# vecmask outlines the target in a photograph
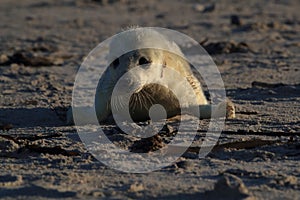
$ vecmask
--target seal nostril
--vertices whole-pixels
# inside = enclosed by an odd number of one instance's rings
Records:
[[[139,60],[139,65],[149,64],[151,62],[144,57],[141,57]]]

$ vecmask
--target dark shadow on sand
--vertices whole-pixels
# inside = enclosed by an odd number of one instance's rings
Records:
[[[232,98],[236,100],[263,101],[269,102],[280,101],[289,101],[294,98],[299,98],[300,96],[300,86],[299,84],[297,85],[286,85],[276,86],[276,84],[273,88],[272,85],[269,87],[253,87],[245,89],[228,89],[227,92],[228,96],[234,97]]]
[[[30,199],[34,199],[34,197],[56,198],[60,198],[75,197],[76,195],[76,193],[67,191],[68,192],[61,192],[55,189],[46,189],[42,187],[34,185],[18,188],[3,189],[5,188],[0,189],[0,198],[7,197],[15,198],[18,197],[25,197],[25,196]]]
[[[48,127],[61,126],[65,125],[65,122],[60,118],[55,110],[53,110],[49,108],[0,108],[0,123],[5,124],[12,124],[13,128],[38,127]]]

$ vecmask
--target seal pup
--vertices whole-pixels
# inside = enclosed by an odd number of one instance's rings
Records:
[[[116,110],[120,110],[125,105],[123,101],[129,101],[129,109],[131,117],[133,121],[145,121],[149,119],[149,109],[156,104],[160,104],[165,108],[168,118],[181,114],[181,110],[178,99],[172,90],[177,88],[178,84],[181,84],[179,80],[165,79],[166,85],[155,84],[156,80],[164,75],[165,68],[170,67],[178,72],[190,85],[193,89],[197,99],[191,99],[193,95],[189,95],[185,90],[178,91],[183,97],[186,102],[186,106],[199,106],[200,110],[200,118],[210,118],[213,110],[215,114],[213,117],[220,117],[235,118],[235,109],[233,103],[228,100],[215,106],[209,104],[203,92],[200,82],[193,74],[190,64],[183,58],[181,50],[176,44],[171,42],[155,30],[145,31],[140,28],[132,28],[126,31],[127,35],[126,40],[117,38],[113,40],[110,45],[110,52],[109,56],[118,55],[122,55],[118,58],[110,57],[109,59],[114,61],[108,67],[100,79],[97,88],[95,100],[95,108],[97,117],[99,122],[107,120],[112,114],[112,105]],[[121,91],[118,96],[112,96],[113,89],[118,81],[126,72],[127,77],[123,80],[126,87],[122,88],[123,92]],[[160,49],[146,48],[141,49],[140,47],[155,42],[165,49],[170,49],[170,51]],[[127,53],[124,49],[129,46],[134,50]],[[130,73],[133,68],[138,68],[137,73]],[[133,91],[132,96],[127,96],[129,91]]]

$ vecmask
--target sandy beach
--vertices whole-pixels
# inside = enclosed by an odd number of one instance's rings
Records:
[[[300,199],[300,32],[300,2],[292,0],[261,0],[246,1],[224,0],[220,1],[184,0],[145,1],[129,0],[66,0],[58,1],[44,0],[40,1],[28,0],[21,1],[1,0],[0,5],[0,176],[0,199],[274,199]],[[194,147],[189,149],[174,163],[162,169],[149,173],[125,173],[109,168],[94,158],[80,140],[75,127],[66,124],[66,113],[72,102],[72,92],[76,74],[84,58],[101,42],[127,27],[135,25],[146,27],[162,27],[182,32],[200,43],[212,57],[222,75],[227,95],[236,106],[236,118],[226,120],[225,127],[216,146],[205,158],[199,159],[197,151],[197,140]],[[113,125],[105,125],[104,129],[109,137],[118,141],[121,146],[132,145],[132,141]],[[208,121],[202,119],[199,123],[204,126]]]

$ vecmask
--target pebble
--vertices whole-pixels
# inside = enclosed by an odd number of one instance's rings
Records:
[[[0,57],[0,64],[8,62],[9,60],[8,56],[5,54],[1,54]]]
[[[177,163],[176,164],[178,168],[182,168],[183,169],[188,170],[192,169],[194,165],[192,161],[184,160],[185,161],[180,161]]]
[[[240,178],[234,175],[230,174],[224,174],[217,182],[214,186],[214,189],[205,193],[207,198],[205,199],[241,199],[254,200],[255,198],[251,195],[249,191],[243,182]]]
[[[144,190],[144,188],[143,184],[139,183],[133,183],[135,184],[131,184],[129,188],[129,192],[139,192]]]
[[[231,15],[230,19],[231,17],[231,24],[234,25],[241,26],[242,24],[241,20],[240,20],[239,16],[235,15]]]
[[[195,4],[194,7],[195,10],[199,12],[205,13],[207,12],[211,12],[215,10],[215,4],[210,4],[206,5],[200,4]]]

